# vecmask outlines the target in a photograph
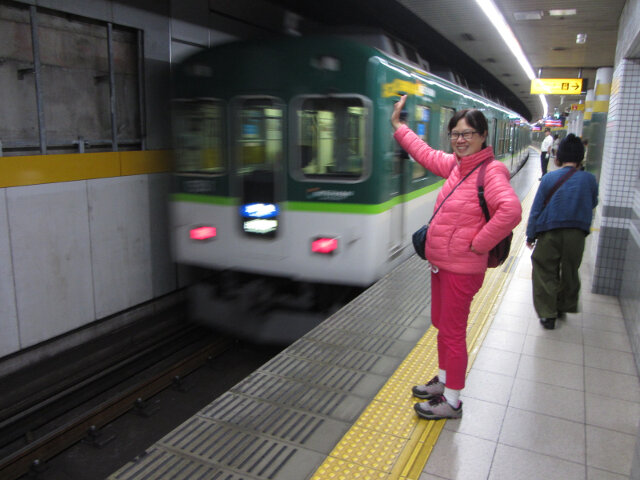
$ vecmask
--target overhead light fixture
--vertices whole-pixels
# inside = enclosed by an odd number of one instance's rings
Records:
[[[587,38],[587,34],[585,33],[578,33],[576,39],[576,43],[578,44],[582,44],[586,43]]]
[[[549,10],[549,15],[552,16],[569,16],[578,14],[576,9],[551,9],[553,10]]]
[[[523,51],[522,48],[505,19],[492,0],[476,0],[477,3],[491,22],[504,41],[518,61],[521,67],[529,79],[533,80],[536,76]],[[540,94],[540,100],[542,104],[544,115],[546,115],[548,110],[548,105],[545,96]]]
[[[543,16],[543,11],[536,10],[538,11],[530,11],[514,12],[513,17],[518,21],[536,20],[540,20]]]

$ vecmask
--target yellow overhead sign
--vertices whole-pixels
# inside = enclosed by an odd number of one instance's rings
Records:
[[[541,78],[531,80],[531,94],[544,94],[577,95],[581,93],[582,89],[582,81],[584,80],[579,78],[575,79],[562,79]]]

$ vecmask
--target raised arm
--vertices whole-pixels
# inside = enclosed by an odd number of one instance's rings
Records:
[[[394,108],[390,119],[392,127],[393,127],[395,132],[402,124],[400,120],[400,114],[403,109],[407,99],[407,95],[402,95],[399,101],[394,104]]]

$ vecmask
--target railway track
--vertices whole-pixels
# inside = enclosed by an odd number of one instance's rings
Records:
[[[10,480],[41,469],[45,462],[81,440],[98,443],[110,440],[101,437],[100,428],[134,408],[142,413],[149,407],[148,400],[162,390],[178,384],[182,378],[228,349],[234,340],[214,334],[207,330],[184,323],[181,318],[160,319],[152,319],[99,340],[22,372],[0,379],[0,389],[3,393],[0,402],[0,478]]]

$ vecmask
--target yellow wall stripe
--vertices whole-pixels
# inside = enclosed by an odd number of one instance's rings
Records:
[[[601,113],[605,112],[604,113],[608,112],[609,108],[609,102],[610,101],[607,100],[603,101],[594,101],[593,104],[593,111],[594,113],[598,112]]]
[[[171,170],[171,152],[166,150],[154,150],[152,151],[135,151],[71,154],[66,154],[0,157],[0,187],[11,187],[83,180],[141,174],[167,172]]]
[[[599,84],[598,84],[594,93],[596,97],[597,96],[604,95],[609,96],[611,92],[611,83],[601,83]]]
[[[121,175],[132,175],[167,172],[171,170],[172,166],[172,152],[167,150],[161,151],[143,151],[145,152],[132,151],[120,152],[121,164]]]

